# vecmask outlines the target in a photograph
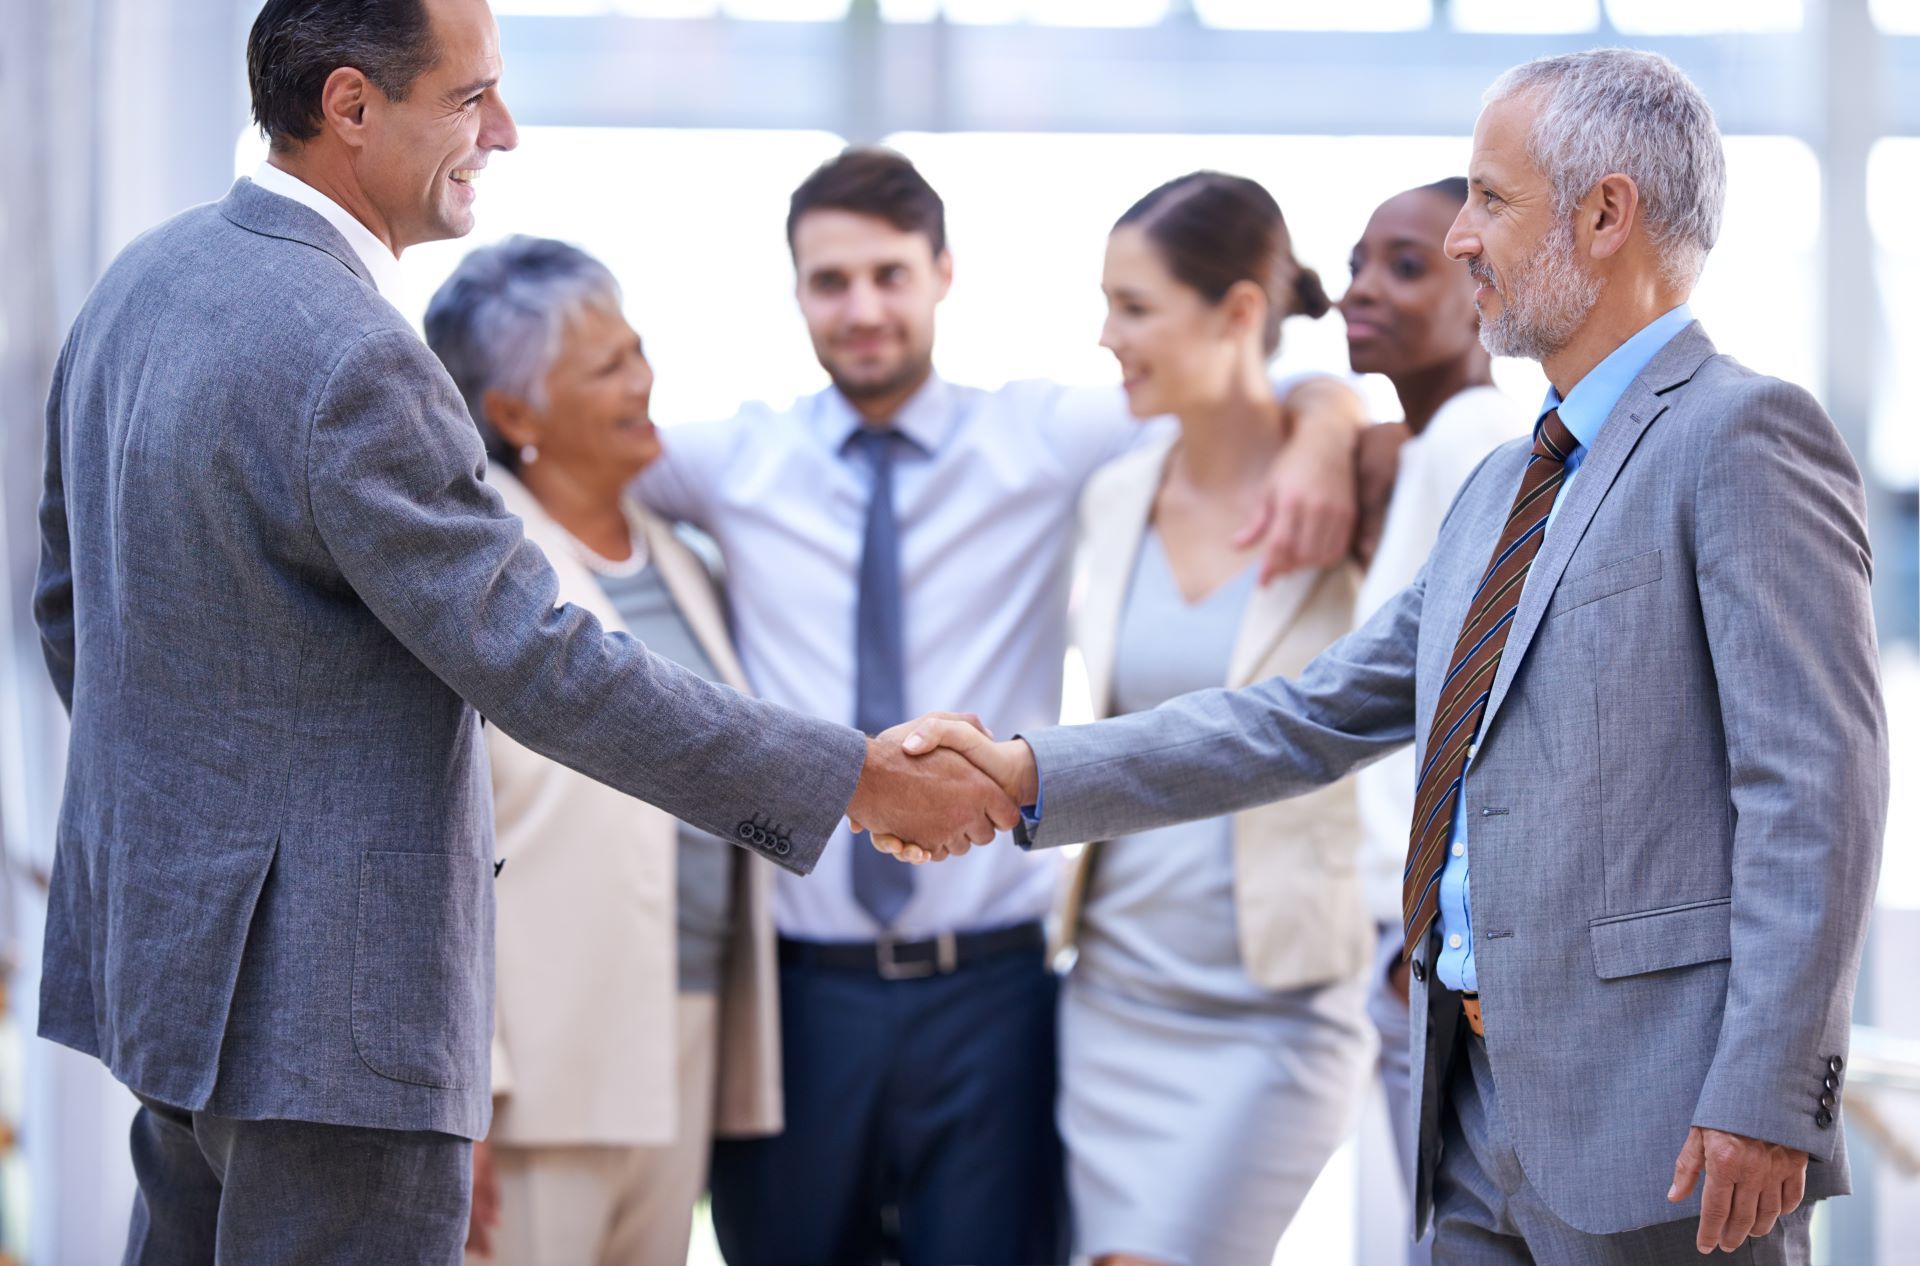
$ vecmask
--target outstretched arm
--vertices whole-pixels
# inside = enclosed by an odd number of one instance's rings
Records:
[[[1425,587],[1425,572],[1362,627],[1320,654],[1294,682],[1278,677],[1238,691],[1207,690],[1176,698],[1158,708],[1092,724],[1041,730],[998,745],[950,723],[928,718],[902,726],[904,751],[954,747],[983,769],[1016,801],[1033,809],[1015,836],[1023,847],[1047,847],[1107,838],[1222,814],[1297,795],[1337,779],[1413,740],[1417,630]],[[934,850],[913,850],[911,836],[889,841],[876,837],[876,844],[907,861],[929,860]]]

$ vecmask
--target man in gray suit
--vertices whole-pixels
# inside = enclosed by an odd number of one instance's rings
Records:
[[[1018,820],[1014,805],[958,755],[945,773],[973,778],[973,800],[898,749],[706,683],[555,599],[556,577],[482,478],[484,453],[453,382],[381,292],[405,246],[469,231],[475,176],[516,134],[498,92],[497,30],[484,0],[268,0],[248,45],[254,111],[274,148],[255,180],[148,233],[121,254],[88,300],[58,361],[50,396],[36,620],[73,729],[46,931],[40,1033],[99,1058],[143,1099],[131,1136],[138,1187],[126,1260],[141,1263],[458,1262],[467,1224],[469,1143],[488,1128],[494,877],[482,715],[524,744],[805,874],[846,810],[961,849]]]
[[[1461,490],[1423,575],[1358,631],[1326,651],[1296,680],[1197,694],[1101,725],[1042,731],[1002,745],[932,720],[906,746],[962,748],[1029,809],[1022,842],[1034,847],[1110,837],[1298,794],[1416,739],[1420,784],[1405,884],[1418,1114],[1417,1222],[1434,1222],[1436,1263],[1668,1263],[1720,1248],[1757,1263],[1806,1262],[1810,1200],[1849,1190],[1840,1114],[1853,990],[1882,847],[1888,779],[1886,732],[1869,598],[1870,559],[1859,473],[1830,421],[1806,392],[1719,355],[1685,303],[1720,224],[1725,163],[1710,108],[1672,63],[1651,54],[1609,50],[1530,62],[1495,84],[1474,134],[1470,197],[1447,243],[1478,280],[1483,336],[1493,353],[1536,357],[1553,383],[1534,437],[1496,450]]]

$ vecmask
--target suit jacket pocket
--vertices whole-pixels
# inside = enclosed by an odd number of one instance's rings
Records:
[[[490,1030],[490,990],[487,969],[491,934],[491,865],[483,858],[441,854],[370,851],[362,853],[354,950],[351,1023],[356,1051],[372,1071],[395,1080],[437,1088],[462,1089],[484,1085]]]
[[[1596,975],[1607,980],[1730,958],[1731,954],[1731,898],[1721,898],[1594,920],[1589,926]]]
[[[1662,550],[1654,549],[1584,572],[1575,578],[1563,580],[1556,588],[1544,618],[1551,619],[1568,611],[1659,580],[1663,570]]]

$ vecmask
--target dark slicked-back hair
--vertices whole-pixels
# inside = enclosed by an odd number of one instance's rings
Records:
[[[1317,272],[1298,263],[1280,207],[1267,189],[1249,178],[1202,170],[1174,179],[1148,193],[1121,216],[1115,226],[1136,225],[1156,247],[1175,279],[1199,292],[1210,303],[1220,303],[1234,284],[1249,280],[1266,292],[1269,305],[1263,343],[1269,357],[1278,349],[1281,325],[1288,316],[1323,317],[1331,305]]]
[[[253,119],[278,150],[318,136],[322,122],[321,89],[334,70],[349,66],[362,72],[388,99],[403,100],[420,74],[430,68],[437,57],[424,0],[267,0],[251,28],[246,52]]]
[[[918,232],[927,237],[936,258],[947,248],[943,200],[905,156],[883,147],[851,147],[815,170],[793,193],[786,228],[791,251],[797,225],[805,213],[818,210],[840,210],[880,218],[902,232]]]

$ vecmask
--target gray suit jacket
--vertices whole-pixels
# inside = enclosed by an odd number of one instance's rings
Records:
[[[493,932],[491,812],[480,714],[529,747],[805,873],[836,826],[862,766],[863,738],[704,682],[556,600],[556,576],[483,480],[483,448],[451,381],[336,232],[312,211],[242,180],[221,203],[187,211],[128,246],[87,301],[58,362],[50,398],[36,613],[52,678],[71,714],[72,732],[46,936],[40,1033],[100,1058],[134,1090],[182,1107],[225,1114],[479,1135],[488,1126]]]
[[[1524,590],[1464,792],[1473,837],[1471,899],[1479,986],[1502,1108],[1527,1175],[1558,1216],[1581,1231],[1606,1234],[1698,1213],[1664,1200],[1674,1161],[1692,1123],[1808,1150],[1811,1198],[1847,1191],[1839,1112],[1822,1113],[1826,1077],[1842,1082],[1854,983],[1879,865],[1888,786],[1887,740],[1869,595],[1870,560],[1860,476],[1834,427],[1807,393],[1718,355],[1697,323],[1667,344],[1623,396],[1569,489]],[[1187,696],[1146,714],[1030,735],[1045,787],[1037,844],[1102,838],[1299,794],[1426,734],[1459,629],[1518,485],[1528,442],[1497,449],[1462,489],[1422,576],[1294,680]],[[1418,1219],[1427,1220],[1453,1015],[1429,1031],[1425,981],[1414,991],[1415,1103],[1420,1104]]]

